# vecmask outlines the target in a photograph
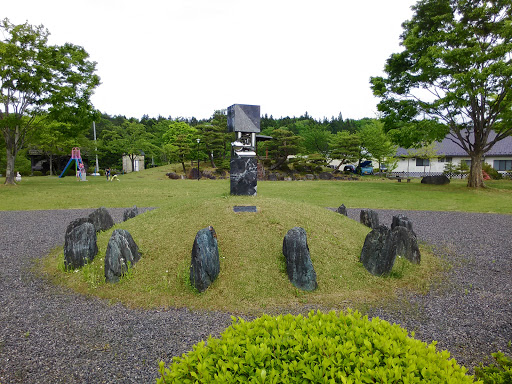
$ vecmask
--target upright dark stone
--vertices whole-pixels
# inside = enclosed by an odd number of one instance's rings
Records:
[[[257,192],[257,159],[253,157],[240,158],[232,157],[230,163],[230,195],[242,195],[255,196]]]
[[[340,205],[336,211],[338,213],[343,215],[348,216],[347,210],[344,204]]]
[[[68,226],[68,230],[65,235],[64,256],[64,262],[66,269],[74,269],[79,268],[92,261],[98,252],[96,232],[93,224],[89,222],[84,222],[79,225],[72,228]]]
[[[377,228],[379,225],[379,221],[378,214],[377,212],[370,209],[364,209],[366,210],[361,210],[360,215],[360,220],[361,224],[373,229]]]
[[[390,229],[383,225],[380,225],[369,233],[366,237],[362,250],[360,260],[364,266],[371,274],[379,276],[389,273],[392,269],[395,260],[396,254],[394,251],[392,238]]]
[[[214,228],[210,226],[197,232],[194,242],[191,256],[190,277],[191,284],[200,292],[205,291],[214,281],[217,278],[220,271],[220,264],[218,246],[216,234]]]
[[[119,281],[120,277],[124,275],[128,270],[129,267],[133,267],[134,264],[140,260],[140,254],[137,246],[129,232],[121,229],[114,230],[108,243],[105,258],[104,272],[105,274],[106,282],[114,283]]]
[[[114,226],[114,222],[111,216],[108,211],[105,207],[100,207],[89,215],[89,219],[90,218],[97,232],[106,230]]]
[[[412,221],[405,216],[406,215],[398,214],[398,215],[392,217],[391,229],[393,230],[395,227],[400,226],[404,227],[408,229],[414,233]]]
[[[314,291],[317,287],[316,274],[311,259],[307,242],[307,238],[305,230],[299,227],[294,227],[288,231],[283,240],[283,253],[285,257],[288,277],[294,286],[300,289],[308,291]]]
[[[449,184],[450,180],[447,176],[443,174],[444,175],[427,176],[423,177],[421,181],[421,183],[429,184],[442,185]]]
[[[416,264],[420,264],[421,256],[418,245],[417,238],[413,231],[409,229],[404,226],[397,226],[391,231],[392,245],[393,253],[398,256],[403,256],[412,263]]]
[[[126,209],[123,214],[123,221],[126,221],[137,216],[139,214],[138,209],[136,205],[132,206],[134,207],[128,208]]]
[[[79,218],[74,220],[69,223],[67,228],[66,231],[66,235],[67,235],[75,228],[87,222],[92,224],[92,220],[88,217],[84,218]]]

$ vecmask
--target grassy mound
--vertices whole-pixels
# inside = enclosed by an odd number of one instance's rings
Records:
[[[76,272],[63,272],[62,252],[56,252],[45,261],[45,270],[55,282],[71,287],[81,293],[94,295],[136,307],[188,307],[196,309],[221,310],[245,313],[297,308],[307,305],[332,309],[356,306],[392,296],[396,288],[424,289],[429,283],[429,279],[440,266],[435,258],[424,252],[422,266],[414,266],[399,259],[390,278],[380,278],[370,275],[358,260],[365,237],[369,229],[346,217],[321,207],[303,202],[292,202],[274,198],[233,197],[223,193],[208,198],[204,192],[198,196],[171,197],[168,204],[116,226],[98,237],[99,252],[93,262]],[[319,288],[310,294],[297,290],[288,280],[282,248],[282,241],[287,231],[296,225],[306,229],[313,264],[316,271]],[[220,253],[221,271],[217,280],[202,294],[195,292],[189,285],[189,269],[192,245],[197,231],[211,225],[217,233]],[[115,285],[105,283],[103,269],[105,250],[112,231],[117,228],[125,229],[130,232],[143,253],[141,260],[130,273]],[[234,213],[234,205],[257,205],[258,213]]]

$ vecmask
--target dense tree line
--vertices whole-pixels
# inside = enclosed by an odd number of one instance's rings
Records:
[[[227,118],[225,110],[216,110],[209,119],[183,118],[143,116],[139,119],[120,115],[112,116],[105,113],[96,113],[95,124],[97,142],[94,141],[93,123],[88,127],[60,123],[49,119],[44,120],[38,130],[27,138],[26,148],[37,150],[47,158],[50,174],[58,174],[66,162],[58,161],[59,157],[67,157],[74,146],[82,148],[82,155],[91,169],[95,166],[95,156],[98,156],[100,167],[122,169],[122,155],[127,155],[133,163],[137,155],[145,154],[146,167],[158,166],[170,163],[180,163],[186,173],[186,164],[199,159],[213,168],[228,169],[233,134],[227,132]],[[287,166],[287,160],[290,155],[297,155],[297,167],[311,165],[315,167],[326,164],[333,158],[341,160],[341,165],[372,157],[380,161],[393,155],[394,148],[382,131],[382,124],[374,119],[365,118],[360,120],[343,119],[341,114],[330,119],[317,120],[306,113],[299,117],[276,117],[265,115],[261,117],[261,135],[272,136],[272,140],[260,143],[258,149],[258,154],[272,170]],[[29,163],[22,155],[18,160],[18,165],[28,174]],[[385,150],[378,148],[380,144],[384,143]]]

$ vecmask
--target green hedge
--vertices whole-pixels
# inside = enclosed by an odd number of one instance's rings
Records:
[[[492,353],[492,357],[496,360],[496,364],[490,364],[489,366],[485,366],[481,365],[475,369],[476,377],[482,379],[484,384],[512,384],[512,359],[502,353],[502,352]]]
[[[190,353],[174,359],[169,368],[161,361],[157,383],[375,383],[473,383],[473,377],[466,374],[466,369],[459,366],[447,351],[436,352],[435,342],[430,345],[410,337],[405,329],[377,318],[370,320],[359,313],[348,310],[347,314],[331,312],[327,314],[311,311],[307,317],[287,315],[275,317],[265,315],[251,322],[233,318],[233,324],[225,330],[219,339],[210,337],[207,342],[199,342]]]

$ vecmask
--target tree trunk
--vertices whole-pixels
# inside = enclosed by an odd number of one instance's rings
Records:
[[[181,161],[181,162],[183,169],[183,171],[186,177],[186,170],[184,160]]]
[[[50,176],[53,176],[53,167],[52,165],[53,161],[53,157],[51,152],[49,155],[50,169],[49,167]]]
[[[129,155],[129,157],[131,161],[131,171],[134,172],[134,167],[135,155]]]
[[[6,176],[5,183],[3,184],[10,185],[15,185],[15,172],[14,174],[15,160],[16,154],[13,155],[12,150],[12,149],[8,143],[6,143],[7,149],[7,154],[6,158],[7,162],[6,169]]]
[[[470,173],[469,173],[467,186],[474,188],[481,188],[485,187],[482,171],[482,165],[483,153],[480,151],[476,152],[470,153],[471,161]]]
[[[213,152],[211,152],[209,157],[210,157],[211,166],[212,168],[216,168],[216,166],[214,160]]]

